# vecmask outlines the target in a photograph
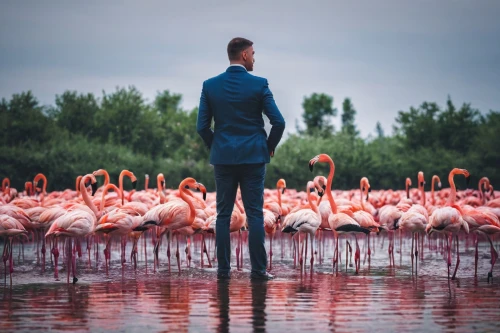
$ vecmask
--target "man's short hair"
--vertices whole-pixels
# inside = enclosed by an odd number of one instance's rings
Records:
[[[228,44],[227,49],[229,60],[238,60],[241,52],[245,50],[249,47],[253,45],[253,42],[247,39],[239,37],[236,37],[231,40]]]

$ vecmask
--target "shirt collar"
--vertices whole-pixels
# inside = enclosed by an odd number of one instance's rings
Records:
[[[246,69],[243,65],[239,64],[232,64],[228,67],[237,66],[239,66],[245,69],[246,71]]]

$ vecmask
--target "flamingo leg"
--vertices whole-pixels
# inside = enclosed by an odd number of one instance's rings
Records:
[[[72,270],[73,280],[73,284],[77,284],[75,283],[79,280],[78,279],[76,276],[76,253],[78,250],[77,240],[75,240],[75,242],[72,253],[71,254]],[[71,247],[71,242],[70,245]]]
[[[313,234],[310,234],[311,242],[311,253],[310,266],[310,270],[311,276],[313,272],[314,256],[314,239]]]
[[[477,273],[478,259],[478,237],[476,234],[475,239],[475,275],[473,276],[477,277]]]
[[[43,228],[41,232],[42,242],[41,252],[42,254],[42,273],[45,272],[45,268],[46,250],[46,241],[44,236],[44,232]]]
[[[240,268],[240,253],[242,244],[241,243],[241,230],[238,230],[238,238],[236,250],[236,255],[237,269],[239,272]]]
[[[355,235],[354,234],[356,246],[355,257],[355,266],[356,274],[359,274],[360,264],[360,248],[357,240],[357,236]]]
[[[339,243],[339,235],[337,235],[336,240],[336,244],[335,257],[335,261],[334,261],[336,265],[335,270],[336,268],[336,276],[338,276],[339,260],[339,251],[338,247]]]
[[[293,259],[294,261],[293,268],[296,269],[297,253],[297,249],[296,251],[297,246],[296,245],[296,241],[294,237],[294,235],[291,236],[292,241],[293,253]]]
[[[176,244],[177,246],[176,251],[176,255],[175,255],[177,259],[178,269],[179,275],[181,271],[180,263],[180,259],[179,244],[179,235],[180,234],[176,233],[176,238],[177,244]]]
[[[87,245],[86,247],[88,255],[88,264],[89,270],[91,267],[91,247],[92,249],[91,242],[92,236],[89,236],[87,239]]]
[[[414,240],[415,236],[413,232],[412,232],[411,236],[412,240],[411,251],[410,257],[411,256],[412,269],[412,273],[413,275],[414,265]]]
[[[450,275],[451,257],[451,244],[450,246],[451,240],[451,234],[449,235],[445,235],[447,244],[448,254],[447,266],[448,268],[448,280],[450,280]]]
[[[269,271],[273,270],[272,269],[272,255],[273,257],[272,246],[273,236],[272,234],[268,235],[270,236],[270,246],[269,255],[270,261],[269,259],[270,264],[269,267]]]
[[[186,253],[188,264],[187,262],[187,267],[190,268],[191,260],[192,259],[191,254],[191,236],[186,236],[186,244],[187,242],[186,249]]]
[[[459,246],[458,233],[455,237],[456,241],[456,246],[457,260],[455,269],[453,274],[452,279],[453,281],[456,277],[456,273],[459,266],[460,260],[459,250]]]
[[[203,248],[205,253],[207,257],[208,263],[208,267],[211,268],[212,268],[211,260],[209,254],[209,248],[207,251],[207,248],[205,238],[203,238]]]
[[[420,238],[418,233],[416,233],[415,236],[416,240],[415,253],[415,273],[417,273],[418,265],[418,257],[419,253],[418,249],[419,245],[419,240]]]
[[[58,238],[54,238],[53,241],[53,246],[51,251],[54,256],[54,277],[57,282],[59,280],[58,273],[58,260],[59,256],[58,243]]]
[[[13,264],[13,258],[12,253],[13,255],[12,246],[13,239],[9,237],[9,270],[10,280],[10,284],[12,287],[12,282]]]
[[[305,243],[304,260],[304,273],[306,269],[307,256],[308,246],[308,233],[305,233]]]
[[[301,243],[301,234],[302,233],[298,232],[298,236],[299,240],[298,239],[299,245],[299,267],[302,272],[303,262],[303,254],[304,242],[302,239],[302,246]]]
[[[487,235],[486,235],[489,242],[490,242],[491,256],[491,269],[489,273],[488,274],[488,282],[490,281],[490,277],[492,280],[493,276],[492,274],[493,272],[493,267],[495,263],[498,258],[498,253],[494,247],[490,237]]]
[[[69,281],[70,273],[72,266],[72,259],[71,261],[72,255],[72,249],[71,238],[68,238],[67,243],[67,268],[67,284],[69,284]]]

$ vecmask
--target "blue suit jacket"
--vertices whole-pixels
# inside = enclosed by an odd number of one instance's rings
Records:
[[[214,165],[221,164],[243,164],[270,163],[270,155],[274,150],[281,139],[285,128],[285,122],[274,100],[266,79],[252,75],[240,66],[230,66],[225,72],[204,82],[200,102],[197,124],[197,131],[204,141],[206,145],[210,150],[210,163]],[[272,128],[268,138],[264,127],[262,112],[269,118]],[[211,129],[212,117],[214,121],[214,130]]]

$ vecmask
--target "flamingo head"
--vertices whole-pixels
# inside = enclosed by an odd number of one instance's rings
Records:
[[[279,179],[277,183],[277,188],[280,189],[281,189],[283,195],[285,193],[286,185],[286,183],[284,179]]]
[[[422,188],[423,188],[425,184],[424,175],[422,171],[419,171],[418,174],[418,186]]]
[[[309,163],[309,168],[311,172],[313,171],[313,167],[315,163],[319,162],[324,163],[328,163],[333,160],[326,154],[319,154],[312,158]]]
[[[199,191],[203,193],[203,200],[206,200],[206,194],[207,192],[205,186],[202,184],[197,182],[194,178],[188,177],[182,181],[179,187],[179,191],[183,188],[185,189],[189,189]]]

